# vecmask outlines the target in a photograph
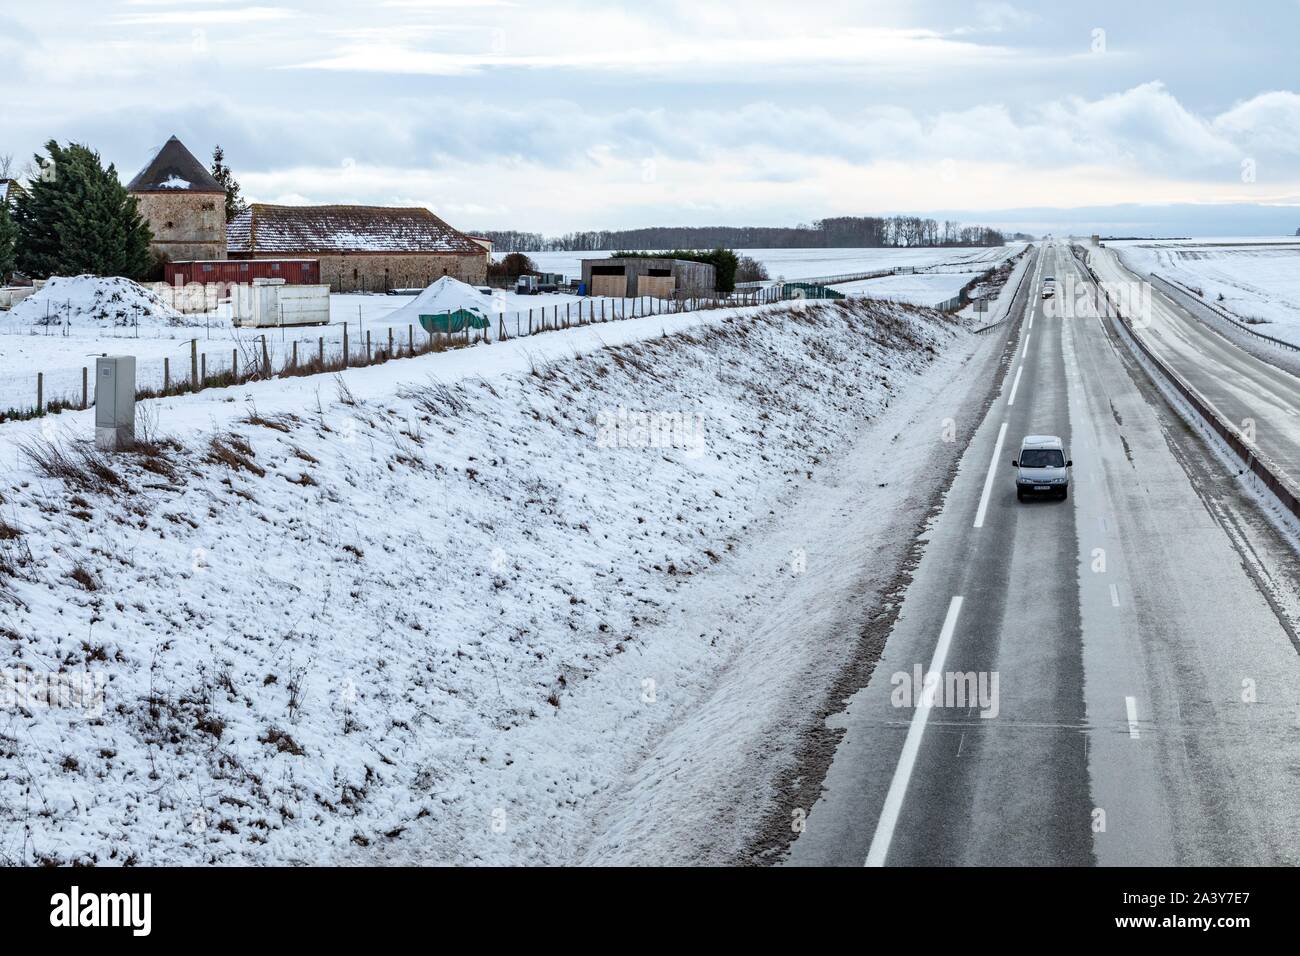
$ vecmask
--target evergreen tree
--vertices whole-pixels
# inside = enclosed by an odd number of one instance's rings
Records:
[[[211,170],[212,176],[225,188],[225,207],[226,221],[229,222],[247,207],[240,195],[240,186],[233,176],[231,169],[224,163],[224,149],[218,144],[214,149]]]
[[[150,251],[151,232],[139,213],[136,200],[127,193],[113,166],[103,167],[99,155],[84,145],[73,144],[63,147],[53,140],[46,145],[48,157],[36,156],[37,173],[17,205],[18,248],[17,267],[34,277],[86,274],[146,278],[154,265]]]
[[[0,283],[7,282],[15,267],[17,232],[17,226],[10,214],[7,202],[0,200]]]

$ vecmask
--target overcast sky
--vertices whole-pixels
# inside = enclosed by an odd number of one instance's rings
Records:
[[[48,0],[0,6],[0,147],[25,159],[51,137],[91,144],[128,179],[173,132],[205,161],[219,141],[249,198],[270,202],[349,202],[427,205],[461,228],[518,228],[554,233],[583,228],[692,224],[790,224],[838,214],[949,211],[1007,218],[1015,208],[1203,203],[1208,233],[1247,203],[1264,206],[1260,222],[1299,222],[1300,178],[1300,71],[1296,67],[1300,1],[1236,2],[821,2],[817,0],[634,3],[531,0],[265,0]]]

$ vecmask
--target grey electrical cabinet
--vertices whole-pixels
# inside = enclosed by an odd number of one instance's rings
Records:
[[[96,358],[95,416],[96,420],[96,444],[99,449],[110,451],[129,448],[134,444],[136,364],[134,356],[104,356]]]

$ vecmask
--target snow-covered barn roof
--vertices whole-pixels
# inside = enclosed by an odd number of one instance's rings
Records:
[[[156,153],[150,161],[128,184],[127,189],[131,193],[156,192],[224,193],[224,188],[212,175],[176,137],[172,136]]]
[[[233,219],[227,226],[227,245],[229,254],[276,253],[330,254],[362,252],[484,254],[484,248],[423,207],[404,208],[336,205],[322,206],[284,206],[252,204]]]

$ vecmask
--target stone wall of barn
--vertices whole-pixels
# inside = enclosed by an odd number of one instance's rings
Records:
[[[302,250],[288,255],[284,253],[258,253],[254,258],[312,258],[320,261],[320,282],[329,285],[332,292],[346,292],[365,291],[382,292],[395,288],[424,288],[445,274],[473,285],[485,285],[487,257],[483,254],[410,253],[320,254]]]
[[[169,261],[214,260],[227,258],[224,195],[178,191],[173,192],[146,192],[134,194],[141,215],[149,225],[153,235],[151,249]]]

